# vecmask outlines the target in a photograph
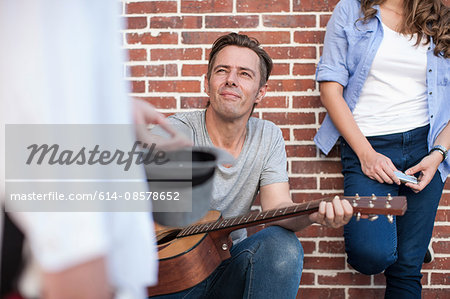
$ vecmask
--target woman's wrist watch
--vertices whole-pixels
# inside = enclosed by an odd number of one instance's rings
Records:
[[[442,162],[443,161],[447,158],[448,155],[448,151],[444,146],[440,145],[434,145],[430,151],[429,153],[430,155],[433,151],[437,151],[441,153],[443,157],[443,158]]]

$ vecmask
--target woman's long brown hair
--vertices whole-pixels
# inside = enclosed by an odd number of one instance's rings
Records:
[[[400,33],[405,34],[417,34],[417,38],[416,45],[419,45],[423,37],[425,37],[428,45],[431,36],[435,45],[434,54],[437,56],[441,55],[446,58],[450,58],[450,51],[449,47],[450,39],[450,11],[448,7],[443,4],[441,0],[404,0],[404,16],[403,21],[399,29]],[[361,10],[364,15],[361,19],[365,21],[375,16],[377,11],[373,6],[383,4],[386,0],[361,0]]]

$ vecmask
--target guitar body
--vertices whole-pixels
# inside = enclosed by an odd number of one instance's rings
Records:
[[[158,285],[146,288],[148,296],[153,296],[178,292],[194,286],[206,279],[220,264],[224,260],[230,257],[229,249],[232,243],[228,236],[230,232],[225,230],[194,235],[178,238],[175,236],[181,229],[165,227],[155,224],[158,247],[159,268],[158,275]],[[217,211],[209,211],[206,216],[195,224],[199,224],[218,220],[221,214]]]

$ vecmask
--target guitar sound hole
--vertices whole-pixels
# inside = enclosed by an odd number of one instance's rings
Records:
[[[176,239],[177,235],[180,233],[181,229],[175,229],[173,230],[172,230],[166,234],[161,238],[157,240],[157,245],[161,245],[169,242],[175,239]]]

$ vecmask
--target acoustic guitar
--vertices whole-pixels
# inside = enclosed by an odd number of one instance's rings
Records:
[[[308,202],[284,208],[260,212],[254,211],[247,214],[231,218],[222,218],[219,211],[209,211],[206,216],[196,223],[184,228],[177,228],[165,227],[155,224],[159,261],[158,285],[147,288],[148,296],[153,296],[178,292],[194,286],[206,279],[220,264],[224,260],[229,258],[232,244],[229,234],[235,230],[261,224],[312,213],[317,211],[321,201],[331,201],[332,197]],[[402,196],[393,197],[389,195],[385,197],[377,197],[373,195],[369,197],[356,196],[352,197],[342,197],[352,204],[357,220],[363,215],[369,215],[369,220],[375,220],[379,214],[387,215],[389,221],[393,222],[393,215],[403,215],[407,209],[406,197]]]

